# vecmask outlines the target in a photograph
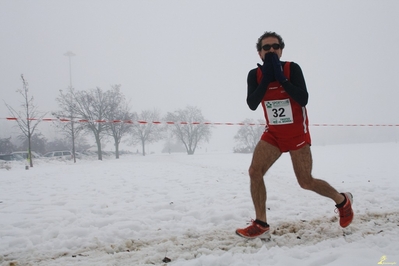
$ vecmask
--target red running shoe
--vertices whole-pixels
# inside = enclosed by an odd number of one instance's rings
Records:
[[[236,230],[236,234],[242,237],[249,239],[259,238],[263,240],[269,240],[270,238],[270,230],[269,232],[270,227],[264,227],[258,224],[253,220],[251,221],[252,223],[248,227],[239,229]]]
[[[346,202],[343,206],[337,207],[340,205],[336,205],[337,209],[335,210],[338,210],[340,218],[340,226],[344,228],[348,226],[349,226],[353,219],[354,215],[352,208],[353,201],[353,197],[351,193],[347,192],[343,193],[341,193],[345,196],[346,200]]]

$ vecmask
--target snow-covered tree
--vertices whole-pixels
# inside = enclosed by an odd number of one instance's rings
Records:
[[[135,144],[140,143],[142,147],[142,154],[144,157],[146,153],[145,148],[146,143],[152,143],[156,142],[160,140],[164,137],[165,130],[165,126],[158,124],[152,123],[160,121],[160,115],[159,111],[155,110],[144,110],[139,114],[135,114],[135,120],[143,122],[141,123],[134,123],[131,128],[131,144]]]
[[[257,123],[252,119],[245,119],[242,123],[244,124],[239,129],[237,133],[234,137],[234,140],[239,144],[234,148],[234,152],[243,153],[252,153],[254,150],[265,128],[264,121],[259,119]]]
[[[181,141],[186,149],[188,155],[194,154],[197,147],[200,143],[204,142],[208,142],[212,133],[211,130],[212,125],[207,125],[202,122],[206,121],[202,114],[201,110],[198,107],[188,106],[184,109],[180,109],[173,112],[170,112],[167,114],[165,119],[168,121],[174,122],[174,124],[170,125],[170,129],[173,135],[177,140]]]

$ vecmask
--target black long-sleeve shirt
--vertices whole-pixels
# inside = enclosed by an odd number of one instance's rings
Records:
[[[299,65],[291,61],[290,68],[290,80],[282,84],[283,88],[289,95],[293,99],[297,102],[302,106],[306,106],[308,102],[308,94],[306,85],[304,77],[301,69]],[[250,70],[248,75],[247,82],[248,87],[247,90],[247,104],[251,110],[256,110],[263,98],[268,86],[271,81],[266,80],[264,77],[258,85],[257,78],[257,68]],[[285,62],[281,62],[284,68]]]

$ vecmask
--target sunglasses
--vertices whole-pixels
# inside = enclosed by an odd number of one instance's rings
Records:
[[[268,44],[267,44],[263,46],[262,45],[262,49],[265,51],[269,51],[272,47],[274,50],[277,50],[281,48],[281,45],[277,43],[275,43],[270,45]]]

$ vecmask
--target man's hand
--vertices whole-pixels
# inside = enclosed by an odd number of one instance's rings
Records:
[[[282,66],[280,61],[277,55],[278,54],[273,53],[269,53],[267,54],[272,54],[272,56],[271,58],[274,71],[274,73],[276,80],[280,82],[281,84],[287,81],[288,80],[284,75]]]
[[[261,67],[263,78],[267,78],[269,81],[273,81],[275,79],[274,76],[274,72],[272,60],[272,54],[275,54],[273,53],[266,53],[264,57],[264,63],[262,67],[259,63],[258,66],[260,69]]]

